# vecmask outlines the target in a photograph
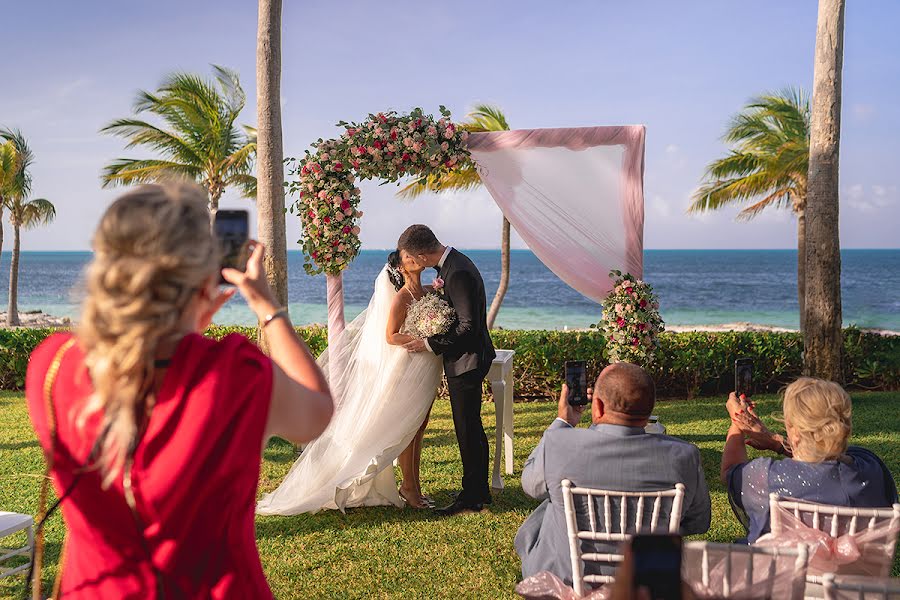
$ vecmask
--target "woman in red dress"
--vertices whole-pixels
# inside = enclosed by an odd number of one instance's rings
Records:
[[[255,544],[254,513],[262,448],[272,434],[301,444],[318,436],[329,423],[334,406],[323,375],[267,286],[263,265],[264,248],[256,243],[244,273],[226,268],[221,275],[236,287],[222,293],[218,289],[220,250],[210,228],[204,192],[194,185],[140,187],[115,201],[104,214],[93,241],[94,258],[87,272],[87,295],[77,333],[52,335],[33,352],[27,373],[26,394],[32,423],[51,464],[51,474],[68,530],[61,558],[61,596],[67,599],[140,598],[271,598]],[[214,314],[238,290],[264,325],[271,352],[271,359],[240,335],[230,335],[218,342],[201,336]],[[52,383],[49,404],[43,388]]]

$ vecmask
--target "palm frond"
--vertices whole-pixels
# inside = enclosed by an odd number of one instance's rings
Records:
[[[792,206],[793,191],[788,188],[779,188],[767,196],[745,208],[740,211],[737,216],[737,220],[744,221],[749,220],[756,216],[763,210],[771,206],[779,207]]]
[[[6,141],[0,145],[0,197],[6,196],[7,188],[14,182],[16,176],[19,171],[20,162],[20,158],[12,141]]]
[[[240,189],[242,197],[250,199],[255,199],[257,195],[257,178],[249,173],[237,173],[230,176],[226,181],[226,185],[235,185]]]
[[[467,115],[467,123],[475,126],[481,131],[496,131],[509,130],[509,126],[504,113],[496,106],[485,104],[477,104]]]
[[[194,165],[155,159],[133,159],[121,158],[111,163],[104,168],[101,179],[102,187],[156,182],[181,177],[199,181],[203,175],[202,169]]]
[[[31,194],[32,179],[30,173],[30,168],[34,160],[34,156],[24,136],[20,130],[0,129],[0,139],[12,144],[18,157],[18,167],[12,180],[7,183],[6,194],[12,197],[16,197],[21,199],[26,197]]]
[[[26,229],[30,229],[51,223],[56,218],[56,210],[54,205],[50,201],[40,198],[31,200],[21,206],[21,212],[16,216],[20,226]]]
[[[171,132],[166,131],[140,119],[125,118],[115,120],[101,129],[100,133],[107,133],[127,139],[126,149],[143,145],[151,147],[164,155],[176,158],[180,161],[199,163],[204,160],[200,153],[202,149],[194,146],[188,141]]]
[[[733,116],[722,139],[734,146],[727,156],[708,164],[702,184],[694,194],[688,212],[699,212],[717,209],[727,205],[753,202],[739,213],[738,219],[750,219],[768,206],[782,207],[795,205],[805,194],[809,155],[809,99],[801,90],[788,88],[778,93],[768,93],[751,99],[741,112]]]
[[[413,199],[427,192],[440,193],[454,191],[464,191],[478,188],[482,183],[473,163],[468,163],[468,165],[439,174],[433,174],[425,178],[421,178],[411,182],[399,190],[396,195],[402,199]]]

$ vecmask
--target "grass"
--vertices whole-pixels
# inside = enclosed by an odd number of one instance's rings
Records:
[[[526,402],[515,406],[515,475],[505,477],[506,489],[496,497],[490,512],[440,520],[425,511],[371,508],[288,517],[257,517],[257,538],[264,569],[277,598],[513,598],[520,565],[511,543],[517,529],[537,503],[524,495],[518,478],[520,467],[555,414],[555,404]],[[698,538],[727,542],[744,534],[729,509],[725,492],[718,480],[719,462],[728,422],[722,398],[661,401],[656,410],[669,433],[699,445],[712,497],[713,522],[709,533]],[[35,514],[43,464],[42,455],[31,429],[21,393],[0,392],[0,509]],[[869,448],[881,456],[896,477],[900,472],[900,393],[854,393],[854,443]],[[447,400],[439,400],[426,436],[423,460],[423,488],[441,503],[449,502],[448,492],[458,489],[461,468]],[[293,446],[275,439],[266,448],[260,483],[260,494],[276,487],[294,460]],[[49,583],[55,574],[63,533],[62,519],[55,515],[48,524],[45,576]],[[0,598],[22,598],[24,591],[24,576],[0,579]],[[757,397],[760,412],[769,416],[780,408],[778,397]],[[485,428],[491,433],[494,423],[492,404],[484,405]],[[894,575],[900,573],[895,560]]]

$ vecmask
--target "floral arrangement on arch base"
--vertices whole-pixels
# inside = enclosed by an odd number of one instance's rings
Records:
[[[291,174],[299,177],[288,184],[289,190],[298,194],[298,198],[289,209],[303,221],[303,234],[299,242],[306,256],[304,267],[309,274],[325,273],[336,276],[357,256],[360,246],[358,219],[364,214],[359,210],[360,190],[356,185],[356,179],[383,179],[384,183],[395,182],[404,177],[415,176],[421,179],[444,173],[468,156],[465,144],[468,133],[451,121],[449,111],[441,105],[439,118],[425,114],[419,107],[406,114],[398,114],[393,111],[371,114],[361,123],[338,122],[345,130],[339,138],[326,140],[320,138],[297,164]]]
[[[592,326],[604,332],[607,338],[603,355],[611,362],[624,361],[647,367],[652,366],[656,359],[656,352],[659,346],[658,334],[665,330],[663,321],[659,313],[659,302],[650,285],[628,273],[624,274],[617,270],[612,270],[609,275],[614,281],[613,289],[603,302],[603,317],[600,323]]]

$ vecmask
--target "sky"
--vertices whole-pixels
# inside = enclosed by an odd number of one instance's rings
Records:
[[[476,101],[500,105],[513,128],[643,124],[647,127],[645,174],[645,248],[791,248],[796,246],[796,223],[788,210],[767,211],[752,222],[735,222],[736,208],[693,217],[684,213],[708,163],[727,152],[721,138],[729,118],[753,96],[793,85],[811,89],[817,6],[815,0],[756,0],[752,2],[705,0],[623,2],[607,0],[553,2],[525,0],[457,1],[288,0],[284,1],[282,97],[285,155],[298,157],[316,138],[337,136],[339,120],[362,120],[369,112],[420,107],[434,114],[443,103],[461,120]],[[256,2],[249,0],[118,2],[100,0],[24,2],[0,1],[4,22],[3,47],[14,50],[0,64],[0,126],[21,129],[34,151],[34,195],[52,200],[59,214],[52,225],[23,233],[23,250],[84,250],[103,210],[121,190],[100,188],[100,172],[106,163],[118,157],[148,157],[148,149],[125,150],[123,140],[97,133],[110,120],[130,115],[137,89],[155,89],[166,74],[179,69],[210,75],[210,63],[238,70],[248,102],[239,122],[255,125]],[[900,3],[895,0],[848,1],[846,17],[840,181],[842,246],[863,248],[896,247],[900,212],[900,39],[894,28],[900,20]],[[390,248],[408,223],[430,223],[443,241],[465,249],[499,247],[501,213],[485,191],[424,197],[410,203],[394,199],[395,187],[367,184],[363,186],[363,248]],[[288,215],[289,249],[298,249],[300,221]],[[249,207],[250,201],[226,193],[222,208]],[[525,247],[516,236],[513,247]]]

